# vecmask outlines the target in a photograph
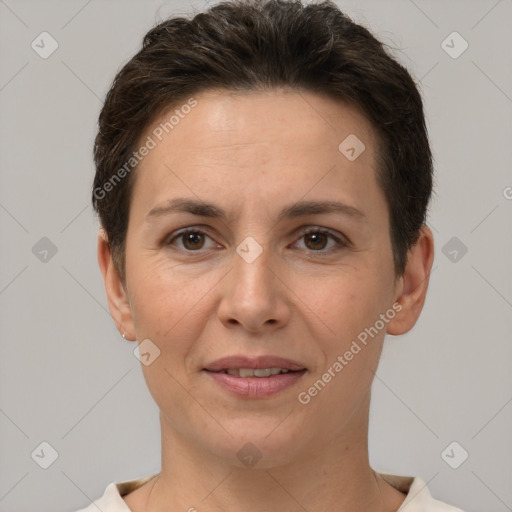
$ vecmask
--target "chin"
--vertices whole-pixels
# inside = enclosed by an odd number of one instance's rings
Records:
[[[283,415],[279,418],[271,416],[238,419],[225,425],[231,436],[226,434],[215,440],[213,436],[202,441],[208,445],[208,450],[215,456],[228,460],[230,464],[239,467],[245,467],[249,469],[268,469],[289,464],[299,455],[301,445],[307,441],[303,439],[304,431],[298,424],[294,426],[290,416]]]

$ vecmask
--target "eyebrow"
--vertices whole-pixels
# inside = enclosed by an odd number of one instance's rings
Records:
[[[284,208],[278,216],[278,221],[312,215],[316,215],[328,213],[338,213],[361,220],[367,220],[366,215],[358,209],[352,206],[336,201],[300,201]],[[182,212],[189,213],[198,216],[212,218],[217,218],[226,222],[228,218],[227,213],[221,208],[213,204],[199,200],[187,198],[175,198],[167,201],[162,205],[157,205],[148,212],[146,216],[147,220],[157,217],[165,216],[173,213]]]
[[[184,212],[199,216],[214,218],[218,218],[222,220],[227,220],[227,215],[223,210],[213,204],[199,200],[184,198],[176,198],[167,201],[162,205],[158,205],[153,208],[147,213],[146,217],[148,220],[152,217],[159,217],[178,212]]]
[[[282,220],[286,218],[295,218],[304,216],[331,213],[340,213],[357,219],[366,220],[366,217],[364,213],[355,207],[336,201],[300,201],[287,207],[280,213],[278,220]]]

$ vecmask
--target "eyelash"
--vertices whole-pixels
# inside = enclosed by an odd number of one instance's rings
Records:
[[[294,244],[308,235],[317,234],[326,235],[337,244],[336,246],[328,249],[314,250],[305,248],[305,250],[315,256],[320,256],[329,255],[334,252],[350,246],[350,242],[344,237],[337,236],[328,230],[319,228],[308,228],[300,232],[302,233]],[[183,240],[183,236],[190,234],[199,234],[211,239],[212,239],[205,231],[195,228],[187,228],[170,237],[166,238],[165,246],[172,246],[174,241],[179,239]],[[180,251],[190,253],[200,253],[206,251],[202,248],[197,250],[190,250],[182,248],[176,248]]]

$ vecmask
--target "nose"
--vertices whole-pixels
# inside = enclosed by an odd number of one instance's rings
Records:
[[[233,268],[222,282],[222,295],[218,310],[219,319],[227,329],[239,326],[252,333],[267,333],[281,328],[288,323],[291,314],[290,305],[287,299],[287,288],[279,277],[278,267],[274,261],[271,268],[271,256],[265,248],[262,253],[253,261],[245,259],[236,252],[233,257]]]

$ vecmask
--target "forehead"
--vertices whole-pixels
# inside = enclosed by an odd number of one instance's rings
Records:
[[[180,146],[177,150],[199,147],[218,146],[223,141],[229,146],[234,136],[240,144],[252,144],[268,142],[275,142],[274,135],[279,135],[280,143],[299,144],[315,146],[320,142],[337,146],[336,141],[341,141],[352,132],[357,132],[361,138],[372,144],[374,136],[372,127],[358,108],[343,101],[307,91],[282,88],[265,91],[236,91],[217,89],[204,91],[184,99],[179,103],[171,107],[156,119],[147,130],[146,134],[153,133],[158,141],[172,133],[176,142],[180,139],[180,134],[185,124],[188,129],[201,129],[194,138],[187,140],[186,146]]]
[[[268,205],[271,201],[287,199],[282,194],[298,196],[317,191],[325,196],[326,191],[332,195],[331,199],[343,199],[342,195],[363,196],[376,186],[375,135],[371,125],[357,108],[336,100],[310,92],[283,89],[242,93],[219,90],[205,91],[173,106],[151,124],[140,139],[142,144],[151,138],[153,147],[138,166],[134,194],[147,210],[158,203],[169,199],[169,195],[181,196],[185,194],[210,199],[211,194],[233,200],[235,195],[243,202],[248,193]]]

